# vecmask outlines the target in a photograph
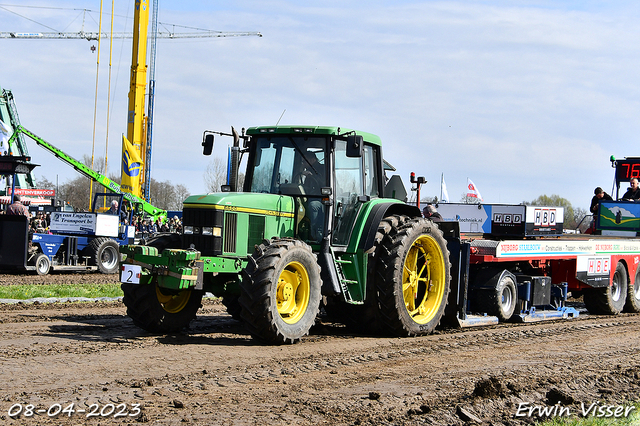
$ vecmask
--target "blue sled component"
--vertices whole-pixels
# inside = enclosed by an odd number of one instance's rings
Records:
[[[461,328],[469,327],[484,326],[489,326],[498,324],[499,320],[496,316],[482,315],[466,315],[465,319],[458,318],[458,321]]]
[[[528,323],[548,320],[569,319],[576,318],[579,316],[579,312],[575,308],[569,307],[561,307],[556,310],[536,310],[534,306],[531,309],[522,313],[514,315],[513,319],[517,322]]]

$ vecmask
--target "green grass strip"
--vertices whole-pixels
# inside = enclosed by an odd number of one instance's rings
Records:
[[[123,293],[120,287],[120,283],[111,283],[109,284],[63,284],[41,285],[16,285],[0,286],[0,299],[12,299],[25,300],[33,298],[47,298],[84,297],[88,298],[109,297],[122,297]]]

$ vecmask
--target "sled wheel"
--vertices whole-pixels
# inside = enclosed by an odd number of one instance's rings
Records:
[[[399,228],[397,233],[384,241],[377,263],[377,287],[380,313],[384,327],[396,335],[418,335],[431,333],[438,324],[444,312],[449,292],[450,276],[449,254],[444,237],[436,225],[427,219],[419,218],[409,221]]]
[[[112,274],[117,272],[120,258],[118,243],[113,239],[105,237],[99,237],[92,240],[87,247],[87,249],[91,257],[92,264],[97,266],[100,272],[106,274]]]
[[[627,296],[627,283],[628,283],[626,270],[623,264],[618,261],[613,277],[609,286],[601,288],[597,288],[585,290],[584,295],[584,303],[590,313],[594,314],[617,315],[623,310]]]
[[[37,275],[46,275],[48,274],[50,270],[51,264],[49,257],[45,254],[44,253],[40,253],[36,258],[35,263],[35,268]]]
[[[634,313],[640,313],[640,268],[638,268],[636,272],[634,282],[629,284],[627,292],[626,303],[624,309],[625,312]]]
[[[158,287],[157,283],[145,284],[123,284],[121,285],[124,295],[123,301],[127,308],[127,315],[133,319],[134,324],[152,333],[172,333],[184,329],[195,318],[197,310],[200,308],[203,292],[189,289],[185,290],[170,290]]]
[[[253,336],[264,341],[274,343],[294,343],[307,334],[314,323],[319,310],[321,294],[320,268],[310,246],[301,241],[292,239],[274,239],[264,242],[257,247],[243,273],[239,302],[242,308],[241,316]]]
[[[478,299],[476,305],[477,308],[490,315],[495,316],[502,322],[508,321],[512,316],[516,308],[517,302],[517,292],[516,279],[514,275],[508,271],[504,270],[499,271],[493,270],[491,274],[494,276],[485,283],[492,283],[492,289],[479,289],[476,294]]]

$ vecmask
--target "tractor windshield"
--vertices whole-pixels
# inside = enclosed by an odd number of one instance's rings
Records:
[[[319,137],[289,136],[259,137],[256,142],[256,150],[253,157],[252,176],[250,192],[258,192],[291,195],[321,196],[320,187],[327,186],[325,166],[326,138]]]

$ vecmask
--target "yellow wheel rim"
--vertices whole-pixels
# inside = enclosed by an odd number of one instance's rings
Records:
[[[299,262],[291,262],[283,270],[278,279],[276,295],[277,311],[284,322],[288,324],[295,324],[303,317],[309,304],[310,290],[310,282],[308,273],[305,267]]]
[[[171,313],[177,313],[181,311],[187,304],[190,298],[191,294],[191,290],[180,290],[177,294],[173,295],[169,295],[163,294],[158,286],[156,284],[156,293],[158,301],[166,312]]]
[[[446,284],[446,274],[445,263],[441,248],[435,239],[428,235],[421,235],[412,245],[406,256],[403,268],[403,297],[407,311],[414,321],[419,324],[426,324],[434,318],[440,309],[443,302]]]

